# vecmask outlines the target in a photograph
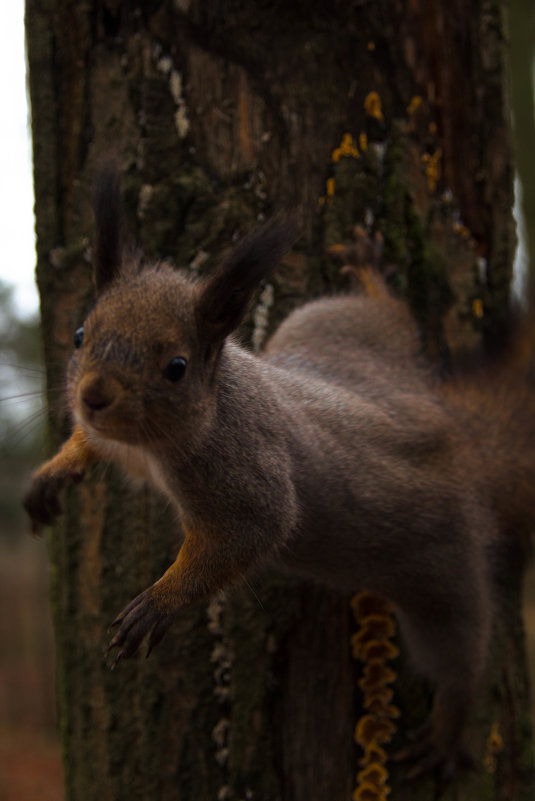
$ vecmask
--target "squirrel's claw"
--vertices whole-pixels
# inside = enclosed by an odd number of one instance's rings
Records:
[[[42,532],[42,528],[46,525],[52,524],[54,520],[62,511],[62,507],[59,498],[59,494],[64,482],[53,476],[49,476],[41,474],[34,477],[30,486],[23,499],[23,505],[30,518],[31,528],[32,533],[38,535]]]
[[[139,595],[127,605],[111,625],[110,629],[118,628],[107,649],[107,655],[115,649],[119,649],[112,665],[113,669],[121,659],[129,658],[136,652],[145,636],[150,633],[147,655],[148,657],[154,646],[158,644],[171,624],[172,616],[167,614],[163,614],[157,610],[153,599],[152,586]]]
[[[440,788],[446,788],[457,776],[459,772],[466,770],[475,770],[475,765],[473,759],[466,751],[459,749],[452,753],[443,753],[433,742],[431,736],[432,730],[430,725],[424,725],[408,736],[411,743],[393,755],[392,760],[399,763],[414,763],[405,774],[405,781],[411,781],[434,772]]]
[[[51,463],[47,464],[33,475],[29,488],[23,498],[22,504],[30,518],[31,530],[35,535],[40,535],[44,526],[52,524],[57,516],[63,512],[60,500],[60,492],[69,481],[79,483],[84,477],[85,473],[83,469],[78,468],[67,471],[60,471],[49,468]]]

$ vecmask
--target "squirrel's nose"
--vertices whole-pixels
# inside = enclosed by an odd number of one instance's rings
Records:
[[[111,404],[111,398],[103,393],[96,389],[90,388],[85,391],[82,397],[82,400],[85,406],[92,410],[96,411],[101,410],[107,407]]]
[[[103,410],[112,405],[117,396],[117,390],[116,383],[111,379],[106,379],[101,376],[86,376],[82,380],[79,386],[78,395],[83,406],[88,410],[94,412]]]

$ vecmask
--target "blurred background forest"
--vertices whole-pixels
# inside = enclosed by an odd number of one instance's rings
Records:
[[[48,565],[46,543],[29,537],[20,505],[22,490],[33,467],[41,462],[46,452],[46,403],[41,362],[38,314],[22,316],[15,302],[13,288],[2,282],[0,286],[0,607],[0,801],[58,801],[62,798],[59,748],[56,727],[53,640],[48,600]],[[532,0],[515,0],[512,4],[512,40],[513,104],[516,124],[514,137],[520,178],[529,191],[523,193],[525,249],[519,263],[528,264],[535,240],[535,210],[533,204],[535,182],[533,154],[535,122],[533,118],[533,87],[535,68],[534,30]],[[533,569],[526,590],[526,617],[535,685],[535,574]],[[23,3],[12,3],[23,17]],[[59,393],[53,402],[61,402]]]
[[[20,502],[21,492],[33,465],[38,463],[46,452],[45,411],[38,316],[20,319],[13,300],[13,288],[0,284],[0,508],[0,641],[2,645],[0,652],[0,797],[1,801],[41,799],[55,801],[61,797],[61,778],[55,704],[53,639],[48,596],[48,562],[45,542],[29,537]]]

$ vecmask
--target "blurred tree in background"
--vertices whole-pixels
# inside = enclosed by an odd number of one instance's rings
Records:
[[[44,452],[44,437],[46,417],[46,399],[44,395],[44,377],[39,320],[37,316],[30,319],[22,319],[15,311],[12,288],[0,282],[0,537],[12,538],[20,535],[26,524],[20,502],[22,488],[27,481],[30,468]]]
[[[28,800],[57,801],[61,798],[61,775],[57,731],[56,698],[54,688],[55,664],[49,598],[48,559],[45,543],[30,538],[20,499],[32,468],[45,454],[45,426],[47,413],[41,350],[40,325],[37,317],[20,318],[13,301],[13,288],[0,283],[0,643],[0,798],[4,801]]]

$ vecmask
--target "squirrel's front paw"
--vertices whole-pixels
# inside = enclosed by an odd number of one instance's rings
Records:
[[[112,639],[108,648],[108,654],[115,648],[119,649],[112,664],[114,668],[121,659],[128,658],[136,652],[145,636],[150,632],[147,656],[149,655],[153,647],[159,643],[171,624],[172,620],[172,615],[159,612],[154,601],[154,587],[149,587],[126,606],[109,628],[119,628]]]
[[[53,521],[62,511],[59,494],[64,484],[64,479],[60,476],[43,472],[38,472],[33,476],[30,486],[23,499],[23,505],[30,518],[31,524],[31,529],[34,534],[40,534],[43,526],[50,525]]]
[[[83,479],[83,471],[72,471],[67,474],[60,472],[47,471],[46,466],[34,474],[30,486],[23,499],[23,505],[30,518],[31,524],[31,529],[34,534],[40,534],[43,526],[52,524],[55,518],[63,511],[59,498],[60,492],[69,480],[77,483]]]

